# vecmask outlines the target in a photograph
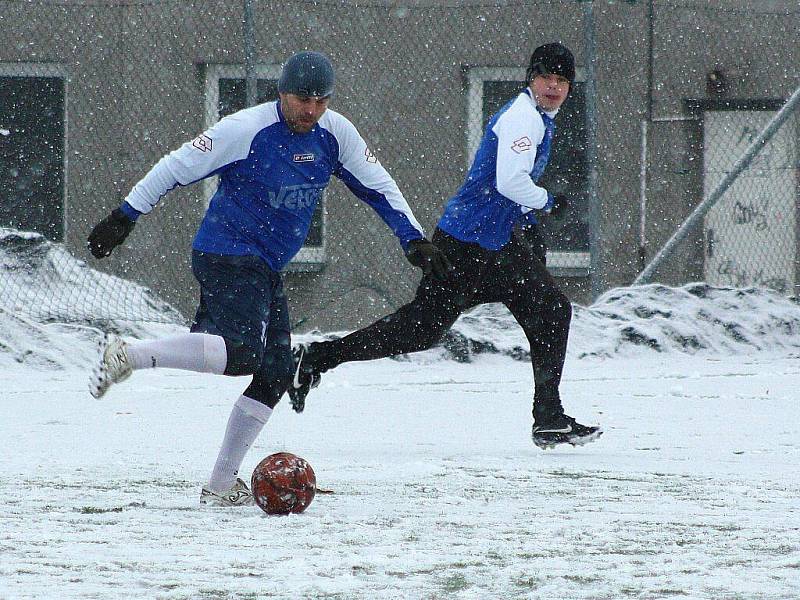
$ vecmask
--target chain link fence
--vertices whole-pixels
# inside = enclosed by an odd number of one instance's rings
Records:
[[[633,283],[646,283],[652,280],[660,265],[667,263],[671,254],[701,242],[702,279],[713,285],[738,288],[753,287],[771,288],[785,295],[795,295],[798,273],[796,208],[798,200],[798,108],[800,104],[800,87],[782,107],[775,102],[706,102],[702,124],[704,189],[703,199]]]
[[[788,296],[798,296],[798,241],[796,228],[800,128],[797,103],[792,101],[800,82],[790,63],[800,58],[798,50],[786,51],[772,43],[800,26],[800,7],[790,3],[708,3],[673,0],[653,3],[650,103],[646,120],[642,121],[643,139],[639,238],[642,251],[634,283],[654,281],[676,285],[699,280],[716,286],[772,288]],[[762,139],[763,129],[781,113],[781,122],[770,139]]]
[[[708,89],[707,75],[713,66],[696,56],[703,39],[685,26],[699,16],[702,28],[732,28],[714,37],[720,60],[738,52],[743,38],[752,38],[756,51],[766,29],[776,41],[796,35],[797,13],[780,8],[766,11],[747,3],[712,20],[703,4],[676,1],[632,2],[595,1],[598,94],[598,194],[603,222],[590,223],[587,158],[585,16],[582,3],[571,0],[499,0],[495,2],[415,2],[408,5],[339,1],[281,3],[253,0],[250,38],[245,30],[245,3],[220,1],[61,2],[0,0],[0,228],[0,306],[46,319],[184,320],[192,316],[198,293],[189,266],[191,242],[215,183],[210,180],[172,191],[152,214],[142,218],[126,244],[102,262],[91,258],[84,244],[92,225],[118,205],[132,187],[160,157],[247,103],[247,79],[255,80],[256,101],[273,100],[282,62],[293,53],[308,48],[329,54],[337,70],[337,92],[330,106],[350,118],[399,185],[426,231],[431,232],[447,199],[460,185],[488,117],[519,91],[532,47],[557,38],[573,48],[579,63],[578,80],[559,117],[553,157],[542,186],[572,198],[572,215],[563,223],[542,223],[550,250],[549,265],[575,299],[587,301],[591,231],[600,231],[601,266],[610,284],[629,283],[644,263],[666,239],[740,151],[746,139],[779,105],[713,104],[727,96]],[[336,181],[325,194],[306,245],[285,274],[294,322],[302,328],[345,329],[362,325],[409,300],[419,278],[386,225]],[[796,262],[795,215],[798,135],[787,122],[787,133],[771,142],[781,146],[730,190],[733,200],[718,207],[725,215],[692,238],[689,249],[660,274],[670,284],[700,279],[726,284],[766,285],[792,293],[795,279],[778,275]],[[779,76],[797,62],[789,51],[749,88],[731,91],[729,95],[784,98],[789,95]],[[654,106],[643,164],[639,125],[650,93]],[[754,262],[733,264],[725,247],[734,238]],[[683,64],[678,73],[658,67],[678,52]],[[39,258],[36,272],[19,256],[21,245]],[[656,121],[663,112],[683,115],[682,121]],[[619,78],[618,65],[628,62],[632,77]],[[694,110],[679,98],[709,100]],[[638,243],[635,234],[640,213],[645,227]],[[69,303],[61,297],[64,281],[71,285]],[[640,202],[642,181],[648,203]],[[648,46],[648,28],[656,33]]]

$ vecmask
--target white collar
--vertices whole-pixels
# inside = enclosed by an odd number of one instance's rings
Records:
[[[533,97],[532,91],[531,91],[529,86],[527,86],[523,92],[529,99],[532,105],[540,110],[550,118],[553,120],[559,111],[558,108],[552,111],[547,111],[538,106],[535,101]]]

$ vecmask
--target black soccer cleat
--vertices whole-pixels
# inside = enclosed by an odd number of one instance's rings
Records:
[[[573,446],[580,446],[594,441],[602,435],[602,429],[598,426],[586,426],[579,423],[573,418],[561,413],[546,421],[536,421],[532,428],[532,440],[537,447],[544,449],[551,449],[560,444],[569,444]]]
[[[301,344],[293,349],[293,355],[295,370],[293,379],[288,391],[292,407],[298,414],[304,410],[305,400],[310,390],[318,386],[321,380],[321,374],[315,370],[310,359],[308,345]]]

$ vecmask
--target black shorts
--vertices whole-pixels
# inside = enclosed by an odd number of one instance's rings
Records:
[[[192,270],[200,285],[201,299],[190,331],[218,335],[251,348],[271,363],[291,361],[291,344],[288,308],[281,275],[270,269],[262,259],[254,256],[230,256],[207,253],[195,250],[192,254]]]

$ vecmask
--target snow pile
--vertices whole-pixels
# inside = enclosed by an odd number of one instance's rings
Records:
[[[92,269],[69,254],[62,245],[51,242],[37,233],[0,228],[0,366],[24,365],[42,369],[59,369],[90,364],[96,352],[96,346],[104,331],[113,331],[130,337],[152,337],[176,330],[183,319],[179,312],[158,298],[148,288]],[[142,321],[132,322],[114,319],[122,311]]]
[[[704,283],[692,283],[679,288],[656,285],[614,289],[606,293],[590,308],[577,308],[573,329],[573,351],[578,357],[591,356],[633,355],[641,346],[659,352],[678,352],[692,354],[703,352],[726,355],[748,353],[755,351],[794,351],[800,348],[800,307],[796,299],[786,297],[773,290],[762,288],[739,289],[714,287]]]
[[[785,297],[772,290],[760,288],[735,289],[714,287],[704,283],[694,283],[679,287],[669,287],[657,284],[614,289],[605,293],[590,307],[574,306],[568,353],[575,358],[591,357],[632,356],[646,349],[656,352],[702,353],[731,355],[763,350],[776,351],[794,351],[800,348],[800,305],[793,299]],[[497,304],[481,306],[459,319],[445,341],[445,346],[456,360],[469,360],[469,355],[495,351],[521,360],[529,357],[527,340],[506,308]]]
[[[18,364],[49,369],[91,364],[102,331],[112,330],[129,337],[156,337],[181,329],[183,319],[179,313],[142,286],[94,270],[39,234],[0,228],[0,366]],[[656,284],[610,290],[589,307],[575,306],[568,352],[573,358],[631,356],[644,351],[734,355],[759,351],[797,351],[800,347],[800,305],[794,300],[767,289],[715,288],[701,282],[675,288]],[[436,349],[399,359],[425,363],[446,359],[469,363],[473,355],[485,353],[502,354],[521,361],[530,358],[527,338],[504,306],[497,304],[479,306],[461,317]],[[111,301],[125,307],[126,314],[137,315],[137,322],[113,320],[109,308]],[[304,341],[341,335],[316,333],[296,337]]]
[[[91,269],[86,263],[73,257],[61,244],[54,243],[37,233],[0,228],[0,307],[14,313],[22,313],[39,322],[86,323],[100,325],[123,314],[132,320],[162,323],[182,323],[184,319],[179,312],[158,298],[148,289],[132,282]]]
[[[101,328],[88,324],[51,322],[42,323],[12,312],[0,307],[0,367],[19,365],[38,369],[57,370],[75,368],[85,369],[96,360],[98,345],[105,331],[113,331],[126,337],[147,338],[164,336],[184,329],[176,325],[153,323],[136,323],[121,321],[104,321]]]

